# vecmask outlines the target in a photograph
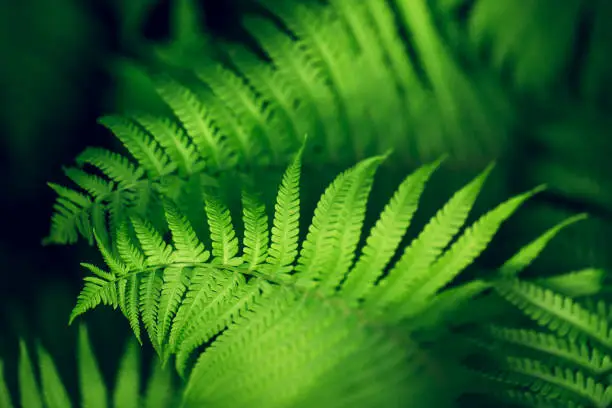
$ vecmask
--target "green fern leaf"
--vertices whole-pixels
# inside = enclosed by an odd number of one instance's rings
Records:
[[[19,377],[20,405],[25,408],[43,408],[43,404],[39,389],[37,385],[33,367],[25,342],[20,340],[19,369],[18,368]]]
[[[597,343],[609,349],[612,348],[612,336],[607,319],[587,310],[570,298],[560,295],[529,282],[515,281],[503,281],[497,284],[496,288],[501,295],[539,324],[555,332],[560,336],[564,336],[572,340],[582,337],[587,337]]]
[[[184,130],[166,118],[161,119],[150,115],[140,114],[133,116],[135,121],[150,133],[165,150],[173,163],[176,163],[180,175],[191,175],[205,166],[201,159],[201,155]]]
[[[417,208],[418,202],[425,185],[431,175],[442,164],[440,160],[429,165],[424,166],[406,178],[399,187],[381,215],[369,236],[357,262],[349,274],[342,288],[342,294],[347,299],[359,299],[363,297],[370,291],[379,275],[383,271],[395,252]]]
[[[545,247],[561,230],[574,223],[583,220],[587,218],[586,214],[579,214],[574,216],[573,216],[551,228],[535,240],[528,245],[524,247],[517,253],[500,267],[499,272],[503,277],[512,277],[517,275],[532,263],[534,259],[538,256]]]
[[[89,310],[93,309],[100,304],[109,305],[117,308],[119,301],[117,291],[114,282],[103,279],[93,276],[88,276],[84,278],[85,284],[78,297],[77,302],[70,316],[69,321],[70,325],[74,320],[75,318]]]
[[[115,186],[112,181],[108,181],[98,176],[86,172],[77,168],[64,168],[63,170],[67,177],[80,187],[87,191],[93,197],[98,200],[101,200],[110,195]]]
[[[265,207],[260,201],[257,195],[245,189],[242,194],[244,228],[243,251],[243,258],[249,269],[253,270],[265,261],[268,255],[269,235],[268,217],[265,211]]]
[[[489,333],[494,339],[540,352],[557,359],[556,361],[565,361],[572,364],[581,369],[585,370],[593,376],[597,376],[606,372],[612,369],[612,358],[610,355],[603,353],[598,349],[592,349],[585,343],[575,343],[552,334],[538,332],[533,330],[521,329],[514,329],[495,326],[490,328]]]
[[[146,257],[147,266],[170,264],[174,259],[175,254],[174,253],[172,247],[167,244],[159,233],[148,221],[138,217],[132,217],[131,220],[133,226],[137,237]]]
[[[126,350],[120,362],[115,387],[113,394],[114,407],[136,408],[140,408],[140,397],[138,384],[140,384],[140,362],[137,343],[129,342]]]
[[[286,153],[287,143],[282,133],[277,133],[277,129],[273,129],[269,120],[270,114],[269,109],[244,81],[244,80],[216,61],[207,61],[197,68],[195,74],[204,83],[211,88],[216,98],[220,99],[229,109],[235,115],[240,119],[240,123],[249,131],[250,137],[244,142],[249,143],[245,147],[253,150],[245,152],[246,163],[251,163],[254,159],[254,154],[261,156],[256,160],[268,161],[270,154],[276,163]]]
[[[490,165],[485,171],[455,194],[431,220],[419,235],[404,252],[400,259],[389,272],[388,276],[382,279],[366,300],[371,306],[381,308],[398,301],[415,285],[421,280],[426,279],[429,267],[443,251],[465,222],[484,183],[492,168]]]
[[[144,403],[144,408],[170,408],[174,399],[172,397],[172,380],[171,373],[169,370],[162,368],[162,364],[154,364],[152,367],[152,372],[145,390]]]
[[[227,161],[227,159],[231,154],[226,143],[224,143],[219,130],[214,124],[206,108],[193,93],[192,91],[166,76],[156,77],[156,87],[159,94],[164,100],[173,110],[183,125],[187,133],[194,142],[202,156],[210,159],[211,165],[214,169],[221,169]]]
[[[561,391],[577,397],[585,403],[589,405],[602,408],[606,406],[606,394],[609,394],[608,388],[591,377],[585,376],[583,372],[558,367],[550,368],[538,361],[525,358],[520,358],[508,357],[507,359],[511,372],[545,382],[557,388]],[[555,395],[555,391],[550,390],[550,394]]]
[[[170,173],[175,170],[175,164],[156,141],[140,129],[132,122],[122,117],[112,116],[108,116],[99,119],[99,123],[103,125],[113,132],[132,155],[132,156],[138,160],[140,166],[148,172],[151,177],[159,177]]]
[[[346,130],[338,119],[338,107],[333,93],[326,85],[318,69],[300,47],[300,43],[296,43],[285,35],[277,26],[267,19],[248,17],[243,20],[245,27],[257,40],[261,46],[274,62],[279,76],[283,82],[294,87],[304,101],[304,116],[313,118],[315,130],[312,134],[316,135],[323,134],[326,150],[334,162],[340,155],[334,142],[334,135],[346,135]]]
[[[131,327],[139,343],[142,344],[139,319],[139,303],[138,301],[139,297],[140,283],[139,276],[135,274],[130,274],[124,279],[117,282],[118,287],[119,305],[122,311],[128,320]]]
[[[42,392],[46,407],[51,408],[70,408],[72,405],[53,361],[50,355],[40,346],[37,346],[40,370]]]
[[[274,113],[273,117],[276,121],[277,131],[281,134],[288,134],[290,147],[302,142],[303,135],[313,133],[313,128],[308,116],[303,114],[305,107],[297,104],[298,97],[291,84],[286,82],[284,77],[272,66],[268,64],[263,64],[261,60],[245,47],[234,43],[224,42],[222,48],[228,57],[259,95],[265,99]]]
[[[143,323],[148,333],[154,347],[159,355],[161,355],[161,345],[158,344],[158,336],[157,319],[159,312],[159,301],[163,284],[163,280],[156,271],[144,275],[141,279],[139,296],[139,306],[141,313]]]
[[[119,154],[100,148],[93,148],[89,147],[78,156],[75,161],[81,166],[88,164],[97,168],[105,174],[109,178],[117,183],[121,187],[128,188],[138,183],[144,174],[144,169],[135,166],[126,158]]]
[[[535,280],[541,286],[570,297],[576,297],[593,296],[602,292],[605,287],[605,278],[607,273],[604,269],[592,268],[585,268],[585,269],[569,272],[561,275]]]
[[[130,236],[129,228],[127,223],[123,223],[117,234],[116,246],[121,259],[125,264],[128,270],[140,270],[146,267],[145,256],[140,249],[135,246]]]
[[[98,236],[96,231],[94,231],[93,234],[99,250],[102,255],[104,260],[111,270],[112,274],[118,276],[125,275],[128,271],[128,267],[122,260],[115,256],[109,248],[107,248],[103,241]],[[99,277],[103,278],[107,278],[109,276],[105,275]],[[85,266],[88,268],[90,266]]]
[[[341,281],[351,265],[360,236],[361,228],[365,215],[365,207],[371,187],[376,169],[385,156],[371,158],[361,162],[356,166],[337,177],[327,189],[319,201],[306,239],[303,243],[295,271],[299,273],[300,280],[306,281],[313,280],[321,280],[321,285],[326,290],[334,289]]]
[[[170,200],[164,200],[164,209],[169,228],[172,234],[172,238],[175,249],[173,261],[181,263],[205,263],[210,257],[210,252],[204,249],[204,245],[200,242],[187,218],[181,214],[176,206]]]
[[[301,160],[303,152],[303,148],[301,148],[296,155],[292,163],[287,169],[283,176],[278,192],[276,202],[273,222],[271,232],[271,242],[266,263],[276,268],[270,273],[285,273],[289,272],[298,252],[299,227],[300,207],[299,188],[301,164]]]
[[[7,387],[6,381],[4,375],[4,363],[0,358],[0,407],[5,408],[13,408],[11,401],[10,394]]]
[[[185,376],[188,358],[194,350],[217,334],[237,318],[250,310],[260,297],[265,294],[268,287],[265,282],[260,280],[252,281],[247,284],[242,274],[236,273],[231,276],[226,276],[222,279],[218,279],[212,287],[212,291],[205,294],[206,298],[195,299],[190,305],[191,312],[195,320],[186,320],[186,324],[177,340],[176,368],[180,375]],[[194,301],[199,300],[199,308]]]
[[[163,282],[161,290],[161,296],[159,300],[159,305],[157,323],[157,343],[162,351],[163,349],[162,345],[165,344],[165,339],[169,332],[172,320],[178,310],[186,290],[189,285],[190,272],[183,267],[169,267],[164,270],[163,278]],[[162,361],[165,363],[167,355],[162,353]]]
[[[79,382],[81,393],[81,406],[89,408],[107,408],[108,404],[108,397],[104,381],[95,358],[95,356],[88,338],[87,330],[84,326],[80,326],[77,348],[79,371]]]
[[[51,222],[51,230],[49,236],[43,240],[43,244],[59,242],[74,243],[78,238],[78,233],[87,236],[91,236],[91,228],[86,211],[92,204],[88,197],[76,191],[51,183],[48,184],[59,195],[53,208],[54,212]]]
[[[539,187],[529,192],[517,196],[503,203],[483,216],[464,232],[462,236],[431,266],[427,280],[416,291],[408,292],[403,299],[418,305],[433,296],[456,276],[478,256],[487,246],[503,222],[509,218],[524,202],[543,188]]]
[[[216,258],[212,261],[224,265],[237,265],[241,263],[240,258],[237,258],[238,250],[238,240],[232,224],[231,216],[229,210],[216,193],[210,191],[205,194],[205,209],[210,230],[210,235],[212,242],[212,254]]]

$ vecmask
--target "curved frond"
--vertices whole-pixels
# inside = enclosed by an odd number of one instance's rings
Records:
[[[495,286],[499,293],[540,325],[572,340],[585,337],[608,349],[612,348],[612,331],[610,331],[608,320],[599,315],[589,311],[570,298],[553,292],[530,282],[513,280],[501,282]]]
[[[111,272],[91,267],[92,272],[73,312],[75,316],[106,300],[100,295],[112,290],[114,305],[118,303],[138,337],[140,319],[156,351],[164,361],[174,354],[177,371],[188,380],[186,406],[311,406],[326,397],[338,405],[369,401],[398,406],[395,402],[424,393],[429,376],[421,376],[422,388],[415,375],[423,365],[409,333],[389,332],[396,322],[418,312],[429,312],[431,327],[449,318],[452,305],[470,298],[491,285],[487,281],[439,292],[487,246],[501,223],[538,190],[515,196],[483,216],[451,245],[452,240],[462,227],[491,167],[458,192],[411,245],[414,264],[401,273],[420,273],[411,291],[400,291],[395,300],[407,301],[396,312],[372,301],[378,297],[386,301],[385,285],[375,280],[383,275],[411,221],[426,182],[441,161],[421,167],[403,181],[370,233],[360,257],[354,260],[361,237],[367,203],[376,170],[386,156],[377,156],[364,160],[336,177],[321,196],[304,241],[299,242],[299,177],[302,157],[298,154],[283,176],[278,193],[272,226],[268,225],[265,207],[251,190],[242,191],[244,242],[239,242],[229,209],[215,190],[204,191],[204,207],[212,249],[211,258],[182,209],[169,198],[162,203],[171,237],[170,243],[147,221],[135,216],[117,232],[116,252],[99,245]],[[428,327],[415,319],[402,326],[410,331]],[[283,393],[272,393],[281,380]],[[356,387],[363,391],[357,394],[347,391]],[[362,372],[357,378],[349,373]]]

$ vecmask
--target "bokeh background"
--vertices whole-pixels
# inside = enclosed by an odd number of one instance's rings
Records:
[[[118,149],[115,139],[95,121],[102,114],[141,109],[165,114],[165,108],[149,84],[142,67],[164,61],[186,66],[215,41],[247,41],[239,25],[241,13],[249,10],[248,1],[146,0],[28,0],[0,2],[0,144],[2,233],[0,237],[0,355],[6,358],[8,370],[14,370],[18,336],[39,340],[67,367],[73,366],[74,328],[67,328],[67,317],[82,283],[79,262],[99,259],[95,251],[84,243],[74,246],[41,246],[48,231],[54,194],[45,183],[66,181],[61,169],[89,145]],[[540,226],[547,226],[573,212],[590,212],[592,219],[555,242],[536,267],[545,271],[560,267],[611,267],[612,188],[610,184],[612,145],[612,30],[607,22],[612,16],[612,1],[432,0],[441,35],[468,79],[480,77],[485,69],[508,99],[512,113],[501,126],[510,129],[509,138],[495,153],[451,164],[451,174],[463,181],[490,160],[499,159],[504,188],[491,189],[491,201],[499,201],[495,194],[516,192],[545,181],[552,186],[502,234],[498,251],[510,251],[513,242],[523,242]],[[128,325],[117,313],[94,311],[89,318],[94,346],[100,354],[103,372],[112,373],[128,332]],[[59,368],[70,385],[75,374],[69,368]],[[484,258],[494,264],[498,252],[489,251]],[[478,71],[461,59],[481,62]]]

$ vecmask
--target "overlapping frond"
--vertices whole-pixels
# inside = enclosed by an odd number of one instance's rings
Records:
[[[419,388],[409,387],[400,392],[396,386],[411,378],[415,363],[410,338],[400,341],[385,331],[446,297],[443,289],[482,252],[500,226],[536,190],[516,196],[481,217],[452,243],[452,238],[460,231],[491,167],[457,193],[404,252],[415,251],[412,266],[405,267],[401,258],[391,270],[394,280],[413,282],[394,294],[390,302],[402,307],[389,309],[384,275],[409,225],[424,186],[441,161],[424,166],[404,180],[374,226],[360,257],[354,259],[361,239],[365,210],[376,170],[386,156],[368,158],[337,176],[321,196],[305,239],[299,243],[299,193],[300,151],[286,170],[279,187],[272,226],[268,222],[265,207],[252,190],[243,191],[244,241],[239,241],[229,209],[214,191],[205,191],[204,198],[211,247],[209,251],[179,207],[170,200],[162,201],[170,237],[170,243],[147,221],[135,216],[118,232],[117,252],[98,242],[110,272],[91,267],[95,281],[87,282],[74,310],[72,318],[104,302],[121,308],[138,337],[141,319],[149,338],[164,361],[174,354],[179,373],[190,376],[187,400],[195,405],[204,401],[215,406],[237,405],[280,406],[306,406],[324,394],[339,407],[357,397],[346,390],[358,385],[364,389],[359,398],[391,404]],[[356,367],[369,367],[357,380],[345,375]],[[210,341],[210,345],[192,367],[194,351]],[[478,293],[479,288],[459,293],[459,297]],[[283,393],[272,393],[281,380]],[[381,374],[393,379],[380,384]],[[295,379],[306,375],[312,376],[302,382]],[[391,362],[404,361],[405,367]],[[312,369],[301,370],[305,363]]]
[[[209,175],[219,170],[253,164],[286,164],[290,152],[294,151],[306,134],[310,134],[315,146],[324,146],[322,152],[329,161],[347,163],[394,147],[404,159],[430,159],[448,150],[457,158],[474,156],[465,150],[465,135],[481,138],[472,150],[490,155],[501,142],[483,140],[486,135],[502,135],[503,126],[493,130],[496,114],[476,115],[497,104],[477,94],[445,46],[431,19],[429,6],[420,0],[408,14],[400,1],[395,8],[381,0],[370,0],[357,6],[344,0],[335,0],[327,4],[299,2],[291,6],[282,2],[260,0],[262,5],[281,20],[296,38],[290,36],[269,18],[250,14],[244,18],[245,26],[272,61],[261,60],[245,47],[233,44],[226,46],[228,64],[208,59],[191,70],[209,88],[204,91],[166,75],[153,75],[158,93],[171,109],[178,122],[141,114],[105,117],[99,121],[114,133],[138,164],[130,164],[124,157],[93,149],[78,162],[82,165],[88,155],[95,166],[103,165],[104,178],[98,179],[71,171],[71,178],[90,195],[90,203],[62,192],[47,243],[74,243],[80,234],[94,242],[89,224],[94,218],[99,223],[110,214],[115,227],[130,213],[144,214],[158,191],[158,179],[174,175],[186,177],[206,169]],[[416,72],[415,64],[402,40],[403,30],[411,32],[417,55],[427,67],[430,78],[423,81]],[[118,179],[119,184],[114,187],[107,182]]]
[[[581,406],[608,407],[612,401],[612,387],[609,383],[609,374],[612,369],[612,345],[609,326],[610,315],[605,313],[606,305],[601,304],[598,312],[580,304],[577,300],[532,283],[505,276],[495,284],[495,290],[545,330],[491,326],[487,332],[488,352],[493,358],[501,359],[503,363],[494,375],[489,372],[485,376],[502,385],[503,393],[507,396],[531,395],[530,399],[520,398],[521,406],[537,406],[536,401],[548,400],[551,406]]]

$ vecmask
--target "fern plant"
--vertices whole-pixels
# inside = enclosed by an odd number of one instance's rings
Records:
[[[337,177],[321,197],[305,238],[301,241],[299,184],[302,150],[285,172],[280,184],[271,229],[265,207],[249,188],[242,192],[244,236],[240,245],[229,210],[213,189],[205,189],[203,205],[209,232],[201,237],[171,198],[162,198],[164,216],[173,241],[170,245],[148,219],[134,216],[120,226],[110,247],[95,232],[94,236],[109,271],[87,263],[82,265],[94,274],[86,279],[70,320],[103,303],[121,309],[138,339],[142,339],[141,325],[163,361],[175,355],[178,372],[188,380],[184,406],[343,406],[400,406],[410,398],[426,400],[441,397],[431,373],[437,371],[431,357],[411,339],[411,331],[402,324],[421,315],[448,295],[444,288],[484,250],[503,222],[541,187],[512,198],[487,213],[459,235],[491,167],[457,192],[409,245],[398,252],[425,184],[441,161],[421,167],[403,181],[361,246],[365,210],[376,170],[386,156],[368,158]]]
[[[403,0],[390,5],[381,0],[368,0],[357,5],[343,0],[335,0],[328,4],[257,1],[263,10],[276,16],[282,24],[260,12],[245,15],[244,26],[259,46],[254,48],[219,41],[220,58],[203,58],[193,67],[183,67],[183,73],[174,66],[152,75],[157,91],[173,112],[174,118],[161,118],[139,113],[106,117],[100,121],[120,139],[136,163],[121,155],[100,149],[89,149],[77,158],[77,167],[67,173],[79,188],[69,190],[53,185],[59,196],[47,243],[75,243],[80,234],[93,244],[93,226],[103,235],[103,220],[110,216],[113,232],[125,217],[159,211],[155,204],[160,188],[197,190],[202,184],[214,183],[216,174],[238,168],[269,166],[285,167],[308,133],[311,149],[305,156],[311,163],[347,165],[355,161],[394,148],[403,162],[422,163],[449,151],[456,160],[472,162],[478,157],[492,158],[502,147],[509,111],[505,98],[487,84],[485,93],[476,91],[436,30],[429,5],[423,0],[412,2],[410,11]],[[412,32],[419,60],[414,60],[402,39],[405,31]],[[417,67],[421,61],[427,69],[428,77],[422,78]],[[467,143],[461,135],[468,135],[473,142]]]
[[[83,265],[89,272],[70,320],[103,303],[121,309],[140,343],[146,335],[164,363],[174,357],[177,370],[187,382],[183,406],[334,407],[402,406],[410,400],[425,406],[446,406],[455,396],[454,357],[445,361],[432,346],[457,305],[483,293],[492,283],[484,279],[446,288],[485,249],[503,222],[541,187],[509,199],[462,231],[491,166],[456,193],[410,244],[405,237],[425,185],[441,161],[422,166],[403,181],[366,237],[361,236],[374,174],[388,154],[365,159],[336,178],[321,197],[309,227],[301,226],[300,174],[303,150],[291,161],[292,154],[309,134],[307,159],[318,164],[345,164],[394,147],[401,159],[434,157],[440,147],[464,159],[473,156],[460,137],[470,133],[486,156],[500,147],[510,109],[486,77],[482,91],[476,91],[438,33],[432,14],[432,2],[368,0],[358,4],[344,0],[287,3],[259,0],[260,12],[245,15],[244,26],[258,44],[252,48],[224,42],[218,59],[207,59],[183,72],[175,67],[152,75],[158,91],[175,118],[161,118],[141,113],[105,117],[100,121],[116,135],[135,161],[107,150],[90,148],[77,158],[78,167],[65,169],[80,190],[51,184],[58,196],[47,243],[74,243],[80,235],[97,245],[107,266]],[[247,180],[240,193],[242,223],[235,224],[234,204],[222,197],[243,175],[254,179],[254,169],[286,166],[272,215]],[[529,263],[568,220],[539,238],[502,266],[502,275]],[[403,43],[404,34],[410,33],[411,48]],[[311,146],[323,146],[321,155]],[[427,72],[418,72],[419,61]]]
[[[612,385],[610,381],[610,371],[612,367],[612,340],[609,328],[610,321],[609,302],[603,299],[593,301],[591,296],[581,301],[554,290],[531,282],[508,279],[497,283],[495,287],[498,293],[541,327],[544,331],[529,327],[516,328],[493,325],[487,331],[489,335],[488,355],[500,363],[499,368],[487,372],[486,377],[498,396],[526,407],[609,407],[612,402]]]
[[[180,393],[172,382],[172,373],[168,370],[164,370],[156,361],[152,366],[151,376],[146,381],[144,395],[139,394],[141,387],[139,350],[135,341],[130,341],[120,363],[112,393],[106,386],[100,371],[85,327],[81,326],[79,330],[77,349],[77,354],[80,402],[77,406],[92,408],[107,408],[110,401],[115,408],[172,408],[179,402]],[[21,340],[19,350],[18,383],[18,398],[12,398],[5,380],[3,364],[0,359],[0,407],[5,408],[19,407],[26,408],[71,408],[74,400],[70,398],[68,391],[57,371],[56,365],[49,353],[40,345],[36,347],[38,364],[36,371],[25,342]]]

